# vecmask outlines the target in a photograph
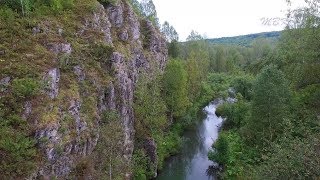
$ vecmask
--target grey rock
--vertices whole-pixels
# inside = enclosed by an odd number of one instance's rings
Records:
[[[70,43],[51,43],[47,44],[47,46],[48,50],[56,54],[61,54],[59,53],[67,54],[71,54],[72,50],[71,45]]]
[[[113,84],[112,81],[106,89],[104,89],[100,90],[99,96],[98,109],[100,113],[102,113],[107,110],[111,110],[112,111],[116,110],[116,105],[115,101],[116,101],[115,93],[115,89]]]
[[[127,41],[129,37],[127,30],[123,30],[119,35],[120,40],[125,41]]]
[[[116,66],[120,66],[121,62],[122,64],[124,60],[124,57],[121,53],[117,52],[113,52],[111,60],[112,63],[113,61],[113,65]]]
[[[55,150],[54,152],[54,148],[50,148],[49,150],[48,148],[46,152],[48,160],[52,160],[50,161],[54,160],[54,159],[56,155]]]
[[[138,17],[135,15],[134,11],[130,8],[128,8],[127,12],[127,16],[130,32],[131,36],[134,41],[139,40],[140,36],[140,25]]]
[[[123,12],[123,5],[122,3],[119,5],[115,6],[111,6],[107,8],[107,9],[109,13],[109,17],[111,24],[118,28],[122,27],[124,21]]]
[[[23,119],[27,119],[30,115],[32,111],[32,103],[29,101],[27,101],[24,105],[24,109],[23,107],[24,110],[22,116]]]
[[[62,28],[58,28],[58,32],[59,36],[62,36],[63,32],[63,29]]]
[[[0,56],[2,56],[6,54],[6,50],[4,49],[0,49]]]
[[[60,138],[60,135],[58,133],[59,125],[55,124],[56,125],[52,125],[44,128],[37,131],[36,130],[36,134],[35,136],[37,140],[42,141],[41,139],[44,138],[49,142],[44,142],[47,143],[56,144]]]
[[[70,157],[64,156],[60,158],[59,158],[55,164],[52,169],[53,169],[54,174],[61,177],[62,176],[69,174],[71,171],[70,161],[71,162],[73,162]]]
[[[56,98],[58,96],[59,88],[60,74],[60,70],[56,68],[54,68],[50,70],[49,71],[45,76],[44,79],[46,85],[47,85],[45,89],[48,96],[52,99]]]
[[[78,65],[73,68],[74,72],[78,77],[78,81],[83,81],[85,78],[85,74],[82,67]]]
[[[41,32],[41,28],[38,26],[34,27],[32,29],[32,34],[35,35]]]
[[[116,90],[115,96],[119,98],[120,99],[119,104],[118,110],[119,110],[123,126],[124,126],[124,133],[125,137],[124,142],[124,156],[130,163],[134,147],[133,143],[134,137],[134,118],[132,106],[133,104],[133,98],[134,84],[129,75],[129,69],[130,69],[127,65],[123,55],[122,54],[118,52],[114,52],[111,59],[112,65],[115,70],[115,75],[117,87],[116,86],[117,92]]]
[[[81,103],[77,100],[71,100],[69,110],[70,113],[73,117],[75,121],[76,126],[76,130],[78,135],[87,128],[87,124],[86,122],[81,120],[80,113],[80,109]]]
[[[111,26],[108,16],[103,6],[102,5],[98,5],[95,12],[93,13],[92,17],[88,18],[86,18],[82,28],[79,33],[80,37],[81,36],[87,31],[89,31],[96,30],[102,32],[104,35],[104,41],[108,44],[112,45]]]
[[[46,158],[50,161],[48,162],[53,162],[56,160],[57,156],[57,154],[55,148],[54,148],[56,144],[60,143],[61,137],[61,136],[58,132],[59,126],[60,128],[59,124],[52,124],[54,125],[49,125],[40,129],[37,130],[35,134],[35,138],[37,141],[39,146],[46,155]]]
[[[152,169],[152,172],[154,172],[154,179],[157,175],[157,166],[158,162],[157,153],[157,146],[154,140],[155,139],[149,138],[144,141],[144,148],[146,152],[146,154],[150,160],[151,164],[152,162],[152,167],[155,169]]]
[[[8,87],[10,84],[11,78],[10,77],[6,77],[0,80],[0,92],[6,92]]]

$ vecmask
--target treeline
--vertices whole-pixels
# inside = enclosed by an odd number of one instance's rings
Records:
[[[223,91],[229,87],[225,84],[225,76],[232,75],[241,77],[239,81],[241,87],[242,80],[246,82],[246,77],[250,77],[242,70],[252,66],[257,62],[262,61],[273,51],[274,44],[265,39],[259,39],[254,42],[251,47],[225,46],[210,44],[200,35],[196,32],[192,31],[188,38],[188,41],[183,43],[178,42],[178,35],[172,26],[167,22],[162,26],[161,30],[166,37],[168,42],[169,59],[166,67],[164,73],[159,72],[155,75],[150,75],[146,73],[141,76],[136,87],[134,110],[136,119],[135,125],[136,135],[135,149],[133,162],[134,176],[137,179],[145,179],[152,178],[155,174],[157,170],[161,170],[164,164],[164,159],[179,152],[181,143],[181,136],[185,129],[192,128],[197,121],[197,117],[202,108],[215,98],[228,96],[227,91]],[[152,160],[146,150],[145,145],[150,139],[154,139],[157,147],[157,161]],[[253,71],[258,71],[254,65]]]
[[[238,36],[232,37],[223,37],[219,38],[209,39],[208,40],[210,43],[224,45],[235,45],[248,47],[251,46],[252,42],[255,40],[260,39],[262,38],[267,39],[270,41],[276,42],[278,41],[281,34],[281,31],[276,31],[272,32],[267,32],[252,34]]]
[[[308,7],[294,11],[289,17],[287,29],[283,33],[277,46],[266,55],[243,68],[244,72],[248,74],[246,78],[242,78],[234,74],[224,75],[223,80],[225,87],[232,87],[236,92],[237,102],[232,104],[227,103],[219,107],[217,113],[227,118],[222,132],[214,146],[215,150],[209,153],[209,158],[219,163],[223,168],[223,172],[220,172],[220,177],[226,179],[316,179],[320,177],[320,122],[319,116],[320,98],[320,75],[319,52],[320,44],[318,40],[320,36],[319,19],[319,1],[308,1]]]
[[[28,15],[33,12],[37,9],[37,10],[42,9],[39,12],[47,13],[51,11],[58,12],[63,10],[72,8],[74,5],[74,0],[4,0],[0,2],[0,6],[5,6],[24,16]]]
[[[135,96],[136,128],[137,132],[136,149],[134,157],[134,170],[135,178],[139,179],[152,178],[156,170],[143,148],[146,137],[154,138],[157,146],[158,167],[160,171],[165,158],[173,154],[178,153],[184,128],[192,128],[198,113],[206,104],[216,98],[236,97],[237,102],[232,104],[226,103],[218,108],[217,113],[227,118],[217,142],[212,146],[216,149],[208,154],[209,158],[223,166],[223,171],[218,173],[220,177],[226,179],[317,179],[320,175],[319,133],[320,127],[319,121],[320,97],[319,44],[320,31],[318,26],[319,18],[315,16],[319,9],[316,3],[309,2],[309,8],[296,10],[288,19],[289,24],[277,43],[264,38],[259,38],[255,40],[247,47],[231,45],[217,45],[209,43],[200,35],[196,32],[192,31],[185,43],[178,42],[178,37],[174,28],[167,23],[166,30],[162,29],[168,40],[169,59],[164,74],[159,73],[156,79],[152,79],[146,74],[143,79],[139,82]],[[306,17],[302,19],[297,17]]]

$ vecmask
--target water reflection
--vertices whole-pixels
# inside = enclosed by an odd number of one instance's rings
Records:
[[[221,102],[214,102],[206,107],[205,111],[207,115],[205,119],[197,124],[195,130],[187,132],[184,136],[183,141],[183,148],[181,154],[171,158],[166,163],[164,168],[157,178],[159,180],[197,180],[216,179],[216,166],[209,160],[207,156],[208,152],[211,148],[212,143],[216,140],[218,136],[219,128],[222,122],[222,118],[215,115],[216,107]]]
[[[206,175],[208,176],[208,180],[212,180],[216,179],[217,175],[217,173],[219,169],[217,166],[218,165],[210,165],[206,171]]]

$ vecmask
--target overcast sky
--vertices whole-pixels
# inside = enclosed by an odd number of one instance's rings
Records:
[[[209,38],[224,37],[248,34],[252,33],[263,32],[278,30],[281,30],[285,27],[280,23],[276,26],[264,25],[262,19],[267,18],[272,20],[271,18],[284,18],[288,7],[285,0],[153,0],[156,7],[161,24],[166,21],[173,25],[179,34],[180,40],[184,40],[190,33],[192,29],[198,32],[202,35],[205,35]],[[292,3],[294,7],[302,4],[303,0],[292,0],[296,2]]]

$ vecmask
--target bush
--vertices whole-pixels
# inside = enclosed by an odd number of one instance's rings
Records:
[[[242,100],[240,100],[237,102],[232,104],[228,103],[221,105],[217,108],[216,114],[219,116],[225,117],[226,119],[223,125],[223,128],[226,129],[239,128],[243,126],[248,118],[249,118],[250,107],[249,103],[246,102]]]
[[[93,45],[92,44],[91,50],[92,48],[92,55],[94,56],[95,60],[99,62],[103,62],[106,63],[107,61],[111,56],[114,50],[110,45],[103,43],[97,43]]]
[[[149,160],[147,156],[146,156],[144,151],[140,149],[139,149],[135,151],[133,155],[133,169],[134,179],[137,180],[146,180],[147,178],[148,171],[147,171],[149,164]]]
[[[225,74],[221,73],[212,73],[208,75],[208,79],[206,83],[207,84],[210,86],[211,90],[214,94],[213,95],[215,98],[220,97],[228,97],[228,92],[227,92],[230,86],[230,81],[231,77]]]
[[[320,154],[319,150],[320,144],[319,137],[319,133],[310,137],[301,139],[291,138],[282,138],[279,143],[273,143],[271,151],[266,158],[266,159],[260,166],[256,167],[258,179],[318,179],[320,176]]]
[[[305,104],[311,109],[318,110],[319,113],[320,101],[320,85],[318,84],[313,84],[315,85],[310,85],[299,91],[299,97],[298,97],[301,103]]]
[[[11,9],[19,13],[22,13],[23,15],[27,15],[37,8],[44,6],[50,7],[54,12],[59,12],[63,10],[72,8],[74,4],[74,0],[3,0],[5,1],[0,1],[0,5],[6,6]]]
[[[182,144],[182,140],[179,134],[180,128],[172,128],[170,132],[171,133],[157,134],[153,136],[155,136],[155,140],[157,144],[158,165],[158,169],[160,169],[161,170],[163,166],[165,158],[167,158],[179,152],[180,149]]]
[[[24,129],[26,127],[27,123],[25,120],[23,120],[20,116],[13,114],[15,115],[11,115],[9,116],[1,122],[1,124],[6,126],[10,126],[16,129],[19,128]]]
[[[103,124],[108,124],[108,123],[116,121],[120,119],[120,116],[118,112],[116,111],[105,111],[102,116],[101,120]]]
[[[66,9],[71,9],[74,5],[74,0],[62,0],[61,3],[63,8]]]
[[[47,0],[46,3],[47,6],[50,6],[53,11],[57,13],[58,12],[62,11],[63,10],[72,8],[74,4],[73,1],[74,0]]]
[[[120,121],[114,120],[118,115],[114,112],[110,113],[104,113],[102,119],[102,123],[100,126],[100,133],[98,142],[94,152],[91,156],[94,163],[94,171],[95,171],[93,179],[107,179],[111,176],[112,179],[123,179],[124,173],[128,171],[128,165],[125,160],[123,154],[123,143],[124,137],[123,128]]]
[[[15,130],[9,127],[4,126],[0,126],[0,153],[1,157],[0,162],[0,172],[2,177],[10,179],[16,177],[27,177],[34,169],[36,164],[35,160],[36,154],[35,142],[23,133]]]
[[[213,146],[214,149],[215,147],[215,150],[209,152],[208,157],[211,160],[216,162],[221,165],[227,164],[228,160],[228,151],[229,147],[227,139],[227,134],[225,133],[221,133],[218,139]]]
[[[19,15],[12,10],[13,9],[7,8],[0,8],[0,19],[3,24],[4,22],[5,27],[9,30],[13,30],[15,28],[14,24],[15,25],[16,16],[17,16]],[[7,50],[5,46],[4,45],[0,45],[1,49]]]
[[[29,14],[31,12],[34,7],[34,2],[36,1],[32,0],[5,0],[0,2],[0,5],[4,5],[18,12],[24,14],[22,15]]]
[[[117,4],[118,0],[98,0],[101,4],[110,5],[110,4],[113,5]]]
[[[244,76],[241,76],[237,77],[233,80],[232,85],[235,89],[237,93],[240,93],[246,100],[250,100],[252,97],[252,90],[254,79],[254,78],[248,75]]]
[[[52,0],[50,4],[51,8],[56,12],[58,12],[62,10],[63,8],[61,1],[62,0]]]
[[[219,136],[218,140],[216,142],[213,146],[214,150],[213,150],[208,153],[208,157],[209,159],[218,163],[224,167],[224,171],[223,178],[226,179],[239,179],[242,175],[244,171],[244,164],[246,163],[246,159],[248,159],[246,155],[243,155],[248,151],[244,149],[244,144],[238,133],[234,132],[222,132]]]
[[[39,90],[39,82],[31,78],[23,78],[21,79],[17,79],[13,80],[12,87],[12,91],[15,96],[19,98],[25,98],[33,96],[37,94]]]

